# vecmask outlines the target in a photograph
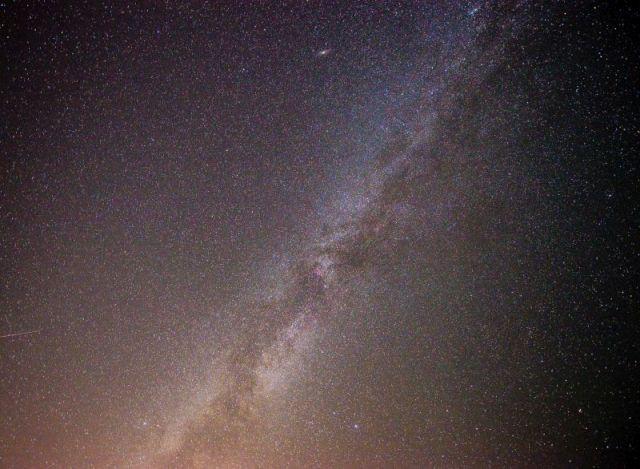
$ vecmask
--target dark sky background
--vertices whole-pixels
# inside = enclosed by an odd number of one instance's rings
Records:
[[[618,2],[201,2],[23,2],[0,4],[0,467],[287,467],[632,466],[637,459],[638,335],[637,267],[640,215],[637,208],[639,120],[638,9]]]

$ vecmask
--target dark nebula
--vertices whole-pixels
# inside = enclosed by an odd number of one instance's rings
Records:
[[[638,8],[616,2],[185,2],[21,2],[0,4],[2,55],[0,152],[0,467],[49,467],[633,467],[637,464],[638,334],[637,267],[640,214],[637,207],[639,119]]]

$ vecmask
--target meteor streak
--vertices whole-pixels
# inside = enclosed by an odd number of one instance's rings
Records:
[[[0,336],[0,339],[23,336],[28,335],[35,334],[41,332],[41,330],[30,330],[32,331],[27,331],[12,333],[7,334],[3,335]]]

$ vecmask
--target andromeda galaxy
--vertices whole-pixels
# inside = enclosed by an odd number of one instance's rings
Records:
[[[521,1],[469,2],[122,2],[9,3],[0,6],[3,53],[0,206],[0,466],[10,468],[220,468],[631,467],[638,461],[634,409],[639,403],[637,372],[638,334],[636,275],[638,211],[633,192],[638,186],[638,84],[637,8],[622,3]]]

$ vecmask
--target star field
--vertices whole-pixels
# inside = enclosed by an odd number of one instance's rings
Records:
[[[190,2],[0,2],[1,77],[0,86],[0,467],[201,467],[632,467],[637,459],[638,331],[636,273],[638,250],[638,84],[637,9],[623,3],[571,2]]]

